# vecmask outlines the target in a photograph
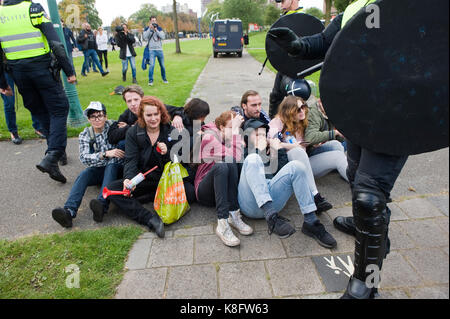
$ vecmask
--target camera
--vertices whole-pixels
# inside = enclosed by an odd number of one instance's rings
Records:
[[[123,26],[117,26],[115,29],[116,32],[123,32],[124,30]]]
[[[154,23],[152,23],[152,24],[154,28],[158,28],[158,24]]]

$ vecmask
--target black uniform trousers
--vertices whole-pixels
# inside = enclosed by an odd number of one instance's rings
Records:
[[[67,144],[67,120],[69,109],[69,103],[61,82],[55,80],[49,69],[37,69],[25,70],[12,68],[12,75],[15,83],[19,91],[23,98],[24,105],[38,120],[42,127],[42,133],[47,136],[47,152],[52,151],[57,151],[64,152]]]

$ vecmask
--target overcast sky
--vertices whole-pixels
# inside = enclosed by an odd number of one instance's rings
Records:
[[[136,11],[138,11],[142,4],[152,3],[160,10],[163,5],[172,4],[174,0],[101,0],[96,0],[96,7],[100,17],[102,19],[104,26],[109,26],[114,18],[120,16],[127,18]],[[317,7],[322,10],[323,4],[323,0],[301,0],[300,5],[306,8],[311,7]],[[190,8],[200,14],[201,0],[178,0],[178,2],[182,4],[187,3]],[[42,4],[48,13],[47,0],[35,0],[32,2],[37,2]],[[60,0],[56,1],[60,3]]]

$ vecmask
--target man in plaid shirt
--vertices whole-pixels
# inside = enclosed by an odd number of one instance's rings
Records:
[[[79,174],[72,188],[69,196],[63,208],[57,208],[52,211],[52,218],[62,226],[66,228],[72,227],[72,220],[75,218],[83,197],[88,186],[98,185],[102,185],[101,190],[107,185],[113,181],[121,178],[123,167],[123,160],[125,153],[108,142],[108,132],[111,124],[107,119],[105,106],[99,102],[91,102],[84,113],[90,122],[91,126],[84,129],[79,136],[79,141],[80,161],[88,167]],[[92,199],[90,203],[90,207],[93,212],[93,219],[97,222],[101,222],[108,208],[108,203],[102,196],[102,190],[97,199]]]

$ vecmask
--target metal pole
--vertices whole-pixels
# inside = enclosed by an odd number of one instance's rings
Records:
[[[76,127],[84,126],[88,122],[84,115],[80,104],[77,91],[75,86],[67,81],[67,77],[63,71],[62,73],[63,82],[67,98],[68,98],[70,107],[67,122],[69,126]],[[51,20],[56,31],[59,37],[65,48],[66,54],[69,54],[67,50],[64,34],[61,26],[61,22],[57,7],[56,0],[47,0],[50,14]]]

